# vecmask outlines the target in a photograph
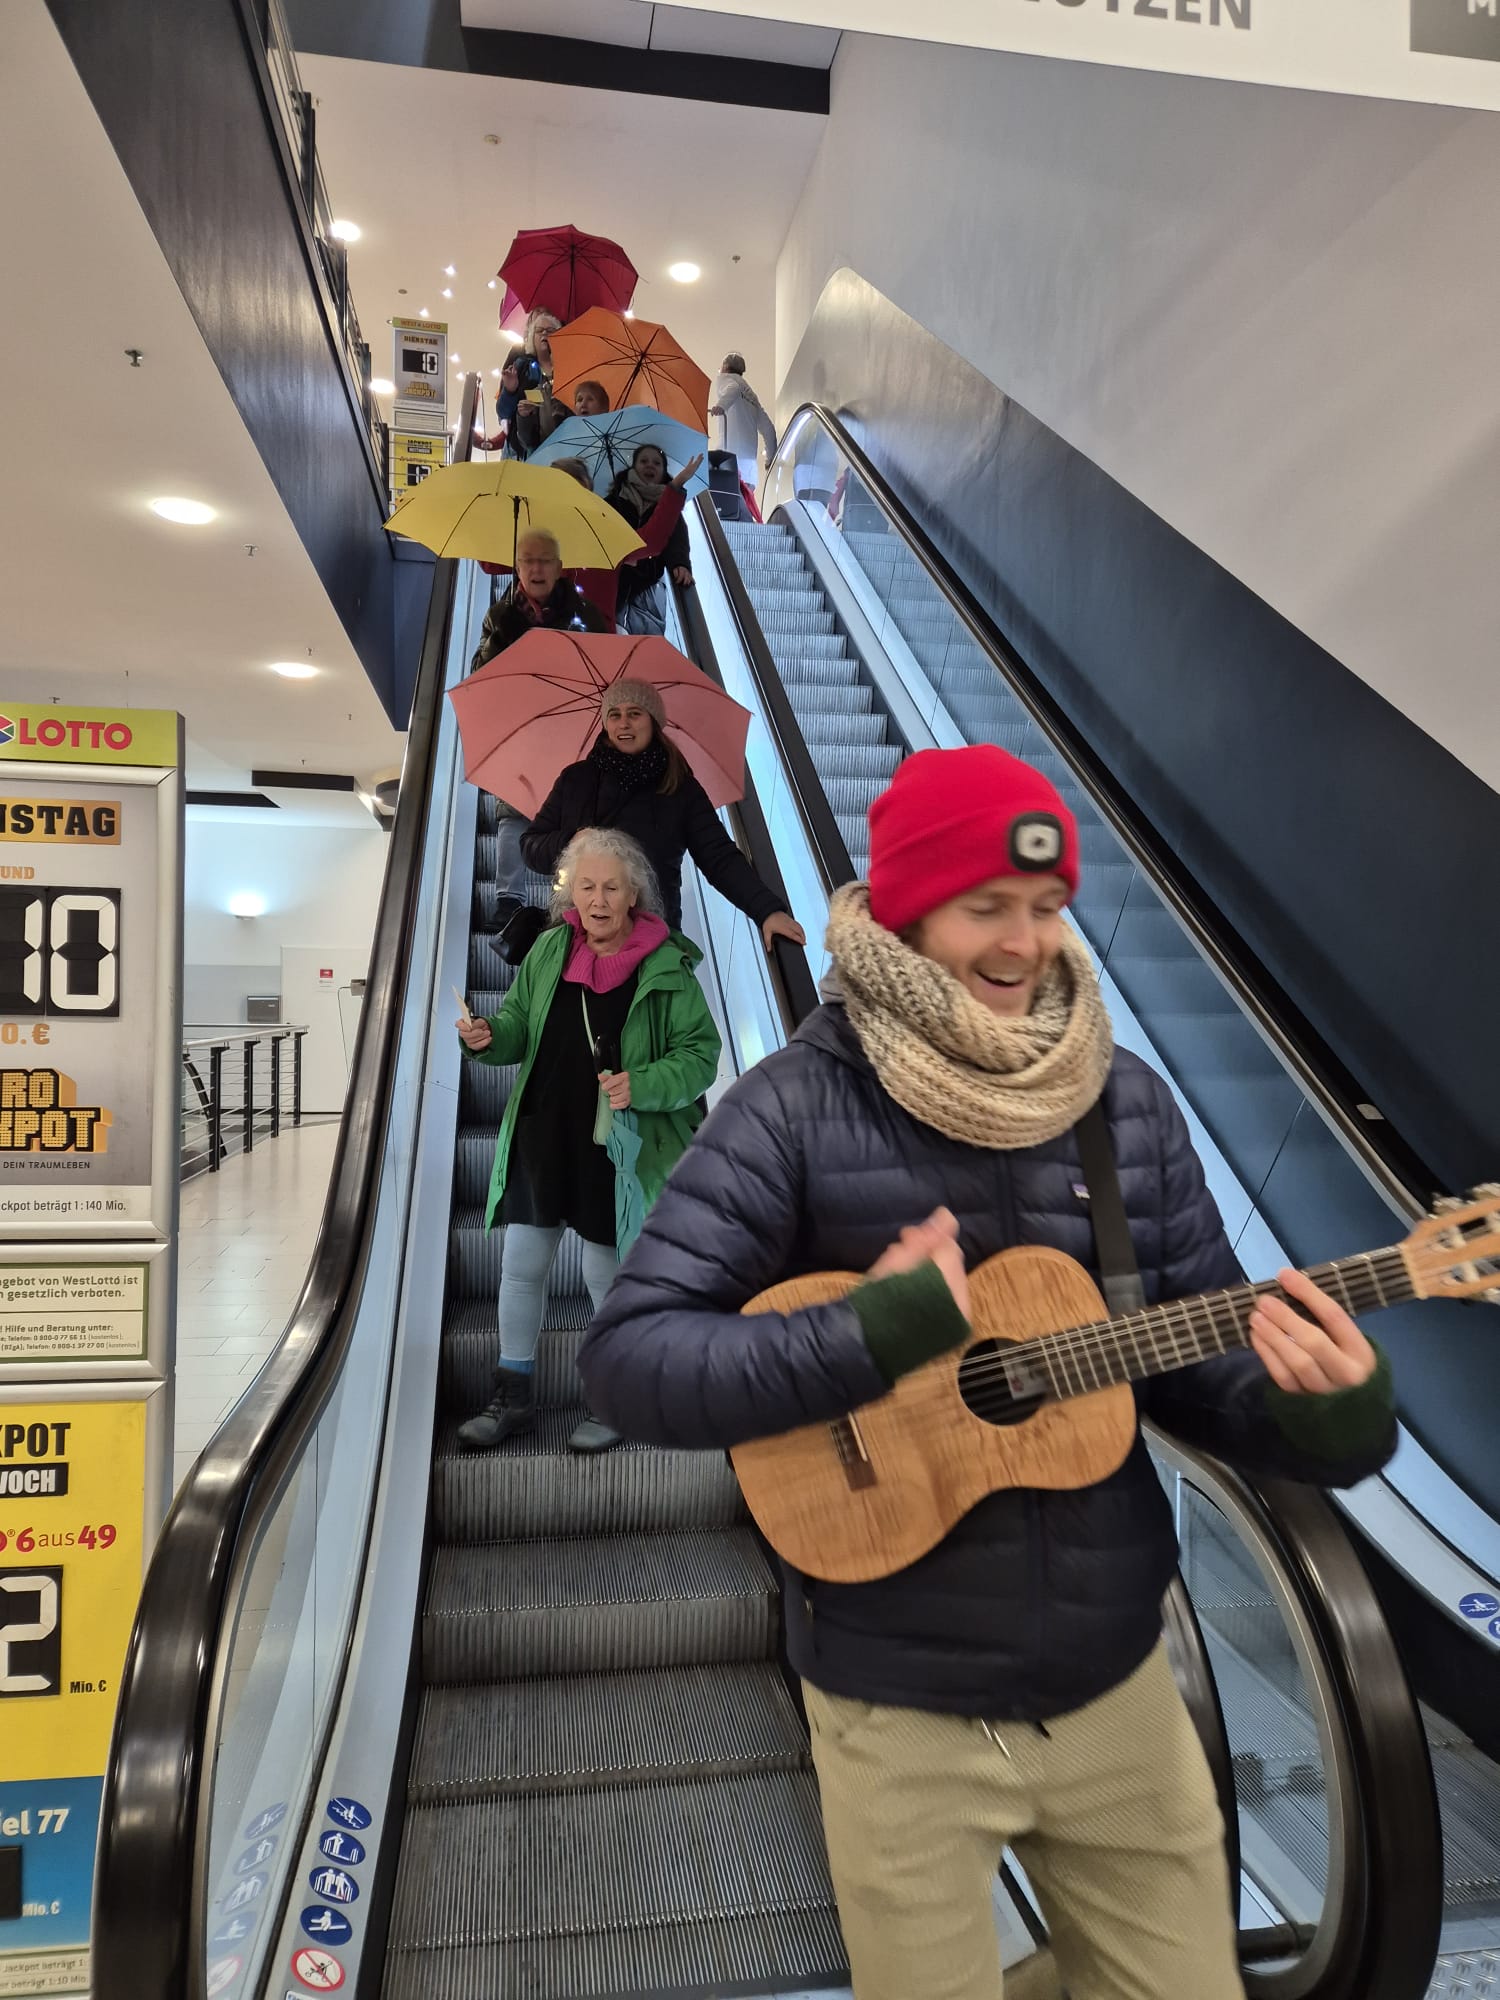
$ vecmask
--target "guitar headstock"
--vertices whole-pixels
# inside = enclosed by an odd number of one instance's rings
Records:
[[[1476,1186],[1466,1198],[1445,1198],[1436,1203],[1432,1214],[1414,1228],[1401,1248],[1417,1297],[1484,1298],[1500,1304],[1500,1182]]]

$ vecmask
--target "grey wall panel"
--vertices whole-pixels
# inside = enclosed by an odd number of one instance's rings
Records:
[[[49,8],[185,298],[349,637],[389,713],[394,693],[392,559],[382,527],[383,504],[312,269],[313,250],[301,226],[253,59],[250,27],[237,0],[152,0],[152,5],[100,6],[89,0],[49,0]]]

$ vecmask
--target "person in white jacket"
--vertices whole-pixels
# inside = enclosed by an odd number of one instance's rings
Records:
[[[768,462],[778,446],[775,426],[745,378],[745,358],[734,352],[726,357],[714,385],[714,399],[708,415],[720,419],[721,441],[719,448],[733,453],[738,462],[741,479],[754,491],[758,485],[758,443],[764,440]]]

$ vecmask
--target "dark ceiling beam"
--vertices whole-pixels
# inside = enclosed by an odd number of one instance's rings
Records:
[[[827,116],[830,106],[829,72],[825,69],[692,53],[640,49],[565,37],[465,27],[462,32],[470,71],[479,74],[564,85],[797,112]]]

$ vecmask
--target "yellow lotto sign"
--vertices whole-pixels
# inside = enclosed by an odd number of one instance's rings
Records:
[[[109,710],[9,702],[0,697],[0,760],[112,766],[174,767],[178,760],[178,717],[173,711]]]
[[[142,1572],[147,1405],[142,1399],[0,1402],[0,1765],[5,1783],[101,1777],[106,1768],[117,1690],[139,1595]]]

